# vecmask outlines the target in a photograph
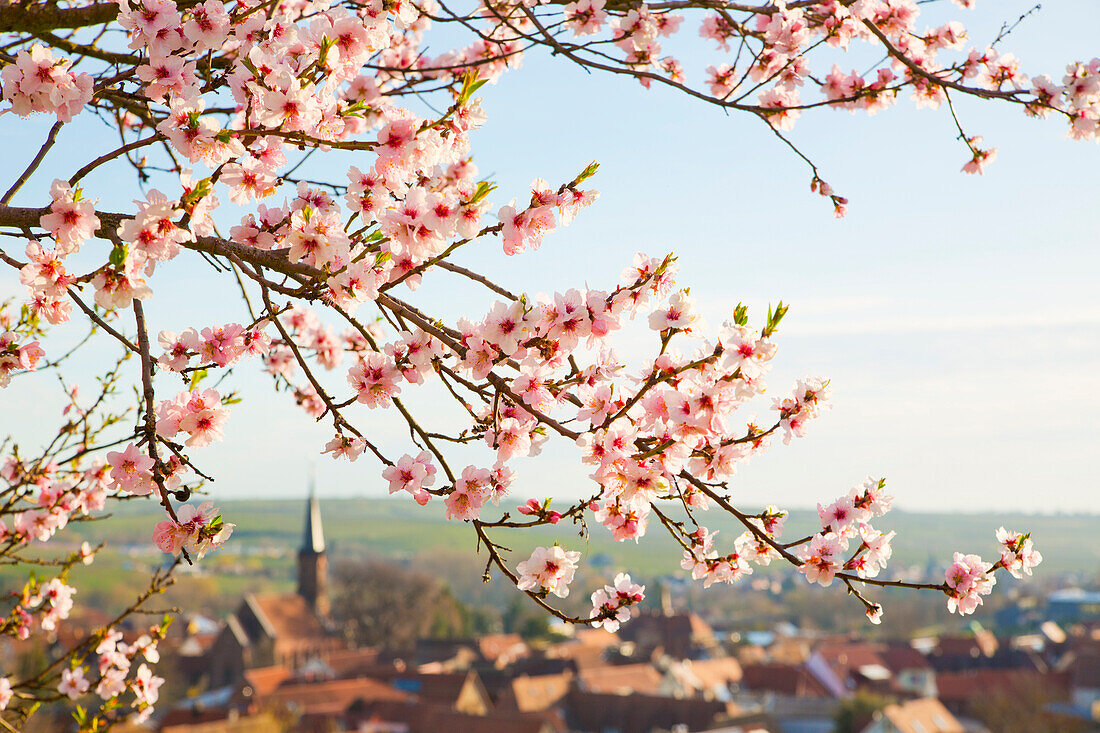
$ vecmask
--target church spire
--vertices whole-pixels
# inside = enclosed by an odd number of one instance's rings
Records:
[[[311,477],[305,517],[302,545],[298,553],[298,594],[303,597],[318,614],[326,616],[329,610],[327,594],[327,559],[319,503],[316,495],[315,474]]]
[[[301,552],[324,553],[325,547],[319,504],[316,496],[315,473],[311,476],[307,504]]]

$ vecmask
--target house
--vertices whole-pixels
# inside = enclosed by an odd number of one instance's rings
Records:
[[[515,667],[533,675],[562,672],[566,668],[575,670],[583,668],[605,666],[608,658],[623,642],[617,634],[600,629],[577,629],[572,639],[551,645],[545,652],[544,657],[521,659]]]
[[[936,698],[922,698],[899,704],[889,705],[877,713],[871,723],[862,729],[861,733],[966,733],[963,726]]]
[[[362,701],[354,704],[347,710],[343,719],[344,729],[358,731],[362,733],[481,733],[486,730],[495,733],[565,733],[566,727],[562,718],[551,714],[526,713],[515,711],[492,712],[480,716],[470,715],[428,703],[411,703],[373,702]]]
[[[1100,591],[1088,591],[1078,588],[1067,588],[1050,593],[1046,599],[1046,617],[1060,623],[1072,623],[1100,619]]]
[[[802,665],[777,663],[742,665],[743,676],[734,699],[740,705],[757,709],[768,714],[780,731],[810,731],[828,733],[834,728],[832,723],[838,703],[838,696]]]
[[[339,649],[330,651],[324,654],[322,658],[324,663],[331,671],[334,677],[341,678],[368,676],[380,669],[390,668],[393,664],[387,664],[376,647],[363,647],[355,649]]]
[[[1077,654],[1068,668],[1071,700],[1073,705],[1080,708],[1100,711],[1100,653],[1096,652]]]
[[[281,665],[294,669],[329,652],[345,648],[346,644],[328,622],[327,559],[319,506],[315,493],[312,488],[307,502],[302,545],[298,553],[298,590],[292,594],[247,594],[235,612],[228,617],[206,656],[209,686],[214,687],[238,683],[243,678],[246,668]]]
[[[471,715],[484,715],[491,709],[492,703],[476,672],[470,670],[463,672],[429,674],[391,669],[374,672],[370,678],[388,685],[394,689],[415,697],[421,701]]]
[[[503,710],[515,709],[524,712],[532,712],[554,708],[561,704],[570,691],[575,676],[569,671],[557,674],[532,676],[524,675],[513,678],[505,688],[498,701],[497,708]]]
[[[519,659],[530,655],[530,650],[527,645],[518,634],[488,634],[477,638],[477,649],[482,659],[499,669],[507,666]]]
[[[291,670],[281,664],[272,666],[249,669],[243,673],[245,684],[244,692],[246,697],[262,697],[268,695],[293,676]]]
[[[1055,700],[1068,698],[1069,673],[1052,673],[1044,674],[1029,670],[1011,669],[974,669],[960,672],[937,672],[937,683],[940,701],[956,715],[965,715],[972,702],[995,695],[1011,697],[1027,694],[1038,689]]]
[[[662,693],[663,676],[652,664],[629,664],[623,665],[595,667],[579,670],[576,677],[577,689],[593,693],[625,695],[635,693],[657,695]]]
[[[380,681],[367,678],[354,679],[295,682],[285,683],[263,695],[254,694],[254,703],[258,710],[286,710],[297,714],[312,715],[341,716],[350,705],[357,701],[407,702],[414,696]]]
[[[740,682],[743,676],[742,668],[736,659],[731,657],[676,661],[668,664],[662,689],[664,693],[679,697],[700,697],[725,701],[731,700],[731,692]]]
[[[987,630],[979,629],[971,636],[946,636],[935,639],[926,656],[936,671],[957,671],[969,669],[979,666],[989,666],[989,661],[1001,647],[995,636]]]
[[[709,730],[719,720],[740,714],[740,710],[731,703],[695,698],[681,699],[649,694],[617,695],[574,690],[568,697],[569,723],[570,730],[582,733],[648,733],[659,730],[671,730],[675,725],[691,731]]]
[[[843,640],[820,643],[804,666],[838,697],[847,696],[858,688],[867,688],[882,692],[889,691],[893,685],[893,674],[879,653],[883,646],[869,643]]]
[[[742,679],[739,686],[744,690],[757,693],[769,693],[773,695],[797,698],[827,698],[834,697],[833,693],[813,675],[801,665],[776,663],[742,665]]]
[[[909,645],[895,644],[879,651],[878,655],[884,664],[892,673],[894,686],[898,691],[920,697],[936,697],[938,693],[937,688],[935,670],[925,657]]]
[[[625,641],[633,643],[639,655],[649,656],[656,652],[662,652],[673,658],[684,659],[701,656],[701,652],[714,649],[717,645],[713,630],[697,615],[689,613],[644,612],[619,629],[619,636]]]

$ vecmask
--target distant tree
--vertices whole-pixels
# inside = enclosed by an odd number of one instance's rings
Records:
[[[874,714],[896,701],[893,698],[865,690],[857,690],[854,696],[841,702],[834,718],[834,733],[859,733],[872,718]]]
[[[1074,733],[1092,728],[1088,724],[1050,713],[1047,709],[1048,705],[1066,699],[1053,686],[1040,680],[1032,682],[1021,681],[1009,691],[999,690],[987,690],[973,700],[967,709],[973,717],[983,722],[989,729],[998,733]]]
[[[510,602],[503,616],[503,625],[506,632],[518,634],[526,640],[548,640],[560,637],[551,630],[550,619],[546,614],[534,612],[530,604],[521,603],[517,600]]]
[[[417,639],[426,637],[447,638],[467,635],[471,631],[472,615],[450,592],[442,582],[425,574],[383,561],[342,561],[334,566],[332,616],[349,640],[361,645],[404,651],[412,649]]]

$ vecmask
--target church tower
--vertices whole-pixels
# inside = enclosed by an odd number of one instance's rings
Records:
[[[302,596],[321,617],[327,616],[330,610],[327,592],[327,561],[319,503],[316,496],[314,482],[311,481],[309,497],[307,503],[302,545],[298,553],[298,595]]]

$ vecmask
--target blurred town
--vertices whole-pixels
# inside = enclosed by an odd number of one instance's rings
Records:
[[[307,500],[294,591],[253,593],[229,600],[230,614],[185,614],[162,644],[159,674],[167,678],[155,716],[139,730],[166,733],[256,733],[272,731],[387,733],[832,733],[1074,732],[1100,730],[1100,592],[1082,583],[1041,593],[1013,593],[1011,601],[971,622],[937,634],[908,633],[896,624],[872,638],[867,631],[803,628],[778,614],[772,624],[732,624],[724,613],[689,610],[693,598],[669,580],[650,587],[650,605],[617,632],[552,625],[537,611],[511,614],[507,630],[492,616],[466,610],[440,583],[382,563],[349,564],[333,574],[318,499]],[[49,653],[48,645],[73,643],[60,637],[0,651],[0,660]],[[756,590],[783,597],[784,576],[757,580]],[[67,712],[61,709],[44,730],[68,730]]]

